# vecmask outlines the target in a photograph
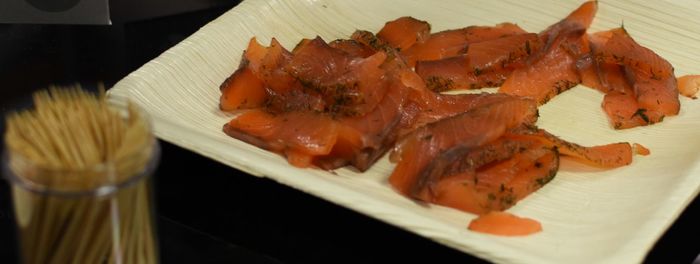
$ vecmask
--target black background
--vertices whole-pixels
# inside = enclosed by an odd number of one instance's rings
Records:
[[[437,262],[478,263],[483,261],[365,216],[271,181],[251,176],[165,142],[161,142],[162,156],[160,166],[155,174],[161,259],[165,263],[322,263]],[[80,83],[85,87],[95,87],[98,81],[103,81],[109,87],[129,73],[185,38],[207,23],[235,5],[235,1],[231,3],[220,3],[208,9],[115,24],[110,26],[0,24],[0,111],[4,112],[28,105],[30,93],[52,84],[67,84]],[[691,263],[700,251],[700,216],[700,199],[696,199],[654,247],[645,262],[656,263],[668,262],[672,258],[674,263]],[[0,263],[11,263],[17,260],[10,195],[7,183],[0,183]],[[0,132],[5,122],[0,119]]]

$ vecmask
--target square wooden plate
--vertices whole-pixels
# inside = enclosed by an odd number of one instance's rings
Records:
[[[274,37],[290,50],[302,38],[312,38],[318,35],[328,41],[338,38],[346,38],[358,28],[376,32],[386,21],[408,15],[431,22],[433,32],[472,25],[492,25],[503,22],[514,22],[530,32],[538,32],[561,19],[580,5],[582,1],[536,0],[442,0],[379,1],[373,0],[335,1],[329,0],[252,0],[245,1],[119,82],[109,92],[110,96],[126,96],[139,103],[150,113],[158,137],[256,176],[266,177],[392,224],[456,249],[496,262],[551,263],[625,263],[641,261],[656,241],[700,191],[700,102],[681,97],[682,109],[678,116],[666,118],[662,124],[619,131],[611,128],[600,106],[603,95],[597,91],[580,86],[562,94],[540,109],[539,126],[565,139],[585,145],[593,145],[624,141],[638,142],[651,149],[652,155],[644,157],[636,156],[632,165],[612,170],[597,170],[566,161],[552,182],[516,205],[510,212],[542,221],[544,231],[532,236],[513,238],[496,237],[468,231],[466,227],[474,215],[438,206],[422,207],[397,194],[388,185],[387,178],[393,167],[385,157],[362,175],[350,169],[339,169],[333,173],[316,169],[299,169],[288,165],[284,158],[229,137],[222,132],[222,127],[232,116],[218,110],[219,84],[238,67],[241,55],[250,38],[254,36],[265,45]],[[589,33],[623,25],[637,41],[655,51],[674,65],[677,76],[700,72],[700,5],[699,1],[625,1],[600,1],[598,13]]]

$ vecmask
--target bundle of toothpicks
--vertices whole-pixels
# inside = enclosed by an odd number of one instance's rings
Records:
[[[77,86],[67,87],[52,87],[33,95],[34,108],[10,114],[6,121],[6,164],[13,180],[12,188],[22,263],[154,263],[158,262],[153,216],[153,208],[148,169],[153,167],[157,145],[144,114],[134,105],[130,103],[118,108],[106,98],[103,87],[98,94],[88,92]]]

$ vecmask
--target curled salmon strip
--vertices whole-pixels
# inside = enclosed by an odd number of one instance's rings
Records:
[[[579,64],[584,80],[584,84],[606,93],[602,105],[614,129],[623,129],[653,124],[663,121],[665,117],[677,115],[680,107],[678,82],[673,73],[673,67],[664,59],[650,50],[636,43],[623,27],[589,35],[590,42],[591,58]]]

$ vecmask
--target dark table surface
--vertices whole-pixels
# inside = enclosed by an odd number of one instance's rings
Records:
[[[374,219],[271,181],[251,176],[168,143],[160,142],[163,150],[160,166],[154,176],[156,181],[158,224],[162,262],[170,263],[364,263],[416,261],[478,263],[482,260],[446,247]],[[194,32],[200,27],[234,6],[236,2],[220,4],[208,9],[103,26],[0,24],[0,111],[4,112],[27,105],[31,93],[52,84],[70,84],[78,82],[87,87],[94,87],[98,81],[104,81],[108,87],[129,73]],[[700,252],[700,199],[696,198],[653,248],[645,260],[650,263],[691,263]],[[7,182],[1,181],[0,186],[0,263],[16,262],[16,245],[13,227],[13,215]]]

